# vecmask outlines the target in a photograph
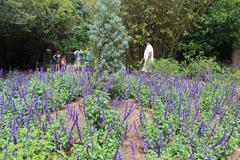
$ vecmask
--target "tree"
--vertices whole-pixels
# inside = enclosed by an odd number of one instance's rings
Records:
[[[73,1],[69,0],[1,0],[0,3],[0,45],[1,57],[0,68],[6,66],[11,66],[16,67],[21,62],[21,67],[33,67],[38,59],[39,61],[42,55],[46,50],[48,48],[70,48],[77,45],[81,42],[82,46],[89,38],[85,38],[86,32],[86,28],[84,23],[88,16],[87,11],[83,8],[86,6],[77,6]],[[78,0],[79,4],[83,4],[82,2]],[[84,12],[80,12],[81,9]]]
[[[231,58],[231,49],[240,47],[240,21],[239,17],[240,13],[240,0],[214,0],[203,15],[198,18],[194,20],[193,24],[190,26],[185,35],[185,39],[183,45],[183,51],[186,57],[206,56],[209,57],[216,57],[220,60],[225,60]]]
[[[183,38],[185,32],[194,19],[203,13],[206,9],[208,5],[208,0],[173,0],[175,1],[167,0],[160,0],[162,1],[154,0],[140,0],[136,1],[128,0],[123,0],[124,11],[122,15],[124,24],[129,32],[129,34],[133,39],[130,44],[130,50],[129,59],[133,59],[133,61],[143,56],[143,42],[146,37],[151,37],[153,40],[153,44],[155,52],[155,57],[176,57],[179,50],[179,45]]]
[[[101,70],[105,70],[111,72],[115,71],[123,67],[126,58],[124,54],[128,47],[128,43],[129,37],[128,39],[127,33],[124,26],[123,26],[121,18],[118,16],[120,15],[121,1],[119,0],[98,0],[96,3],[96,13],[95,19],[93,23],[90,27],[90,31],[89,32],[91,41],[93,45],[93,52],[97,61],[97,68]]]

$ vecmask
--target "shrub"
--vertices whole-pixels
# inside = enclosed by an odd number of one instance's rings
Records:
[[[188,64],[182,64],[185,65],[184,69],[184,73],[189,76],[192,77],[197,77],[206,78],[211,74],[220,74],[224,72],[221,70],[221,66],[216,62],[214,58],[200,58],[198,59],[192,59],[190,63]]]
[[[163,74],[169,74],[167,75],[174,74],[178,74],[180,71],[180,65],[176,60],[172,59],[158,59],[160,60],[156,60],[153,66],[153,71],[156,72],[154,73],[159,72]]]

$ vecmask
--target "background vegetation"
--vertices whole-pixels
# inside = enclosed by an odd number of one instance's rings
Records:
[[[29,1],[19,0],[3,0],[0,4],[0,16],[2,17],[0,21],[0,41],[1,67],[12,66],[14,67],[21,66],[27,67],[35,65],[37,60],[41,61],[43,53],[45,53],[47,48],[60,48],[64,51],[78,47],[85,49],[90,49],[95,54],[98,61],[102,61],[100,54],[96,49],[96,41],[106,42],[109,47],[107,50],[115,50],[119,52],[120,41],[113,45],[110,44],[107,36],[103,36],[90,40],[89,37],[94,29],[92,26],[98,27],[102,34],[112,32],[111,27],[100,26],[100,22],[103,24],[109,24],[106,18],[102,18],[103,14],[99,13],[99,8],[105,8],[106,13],[111,13],[113,19],[120,18],[127,33],[130,38],[128,51],[121,50],[127,59],[126,64],[133,64],[142,58],[144,49],[143,40],[147,37],[152,37],[156,58],[165,57],[181,60],[201,56],[214,57],[221,62],[231,59],[232,48],[239,48],[240,30],[240,21],[239,17],[240,7],[240,0],[179,0],[173,1],[163,0],[159,2],[152,0],[147,1],[141,0],[129,1],[131,0],[123,0],[119,1],[118,10],[116,14],[112,15],[111,11],[116,12],[116,6],[112,5],[106,5],[104,1],[96,0],[66,0],[62,1],[58,0],[33,0]],[[116,51],[116,56],[112,57],[118,57]]]

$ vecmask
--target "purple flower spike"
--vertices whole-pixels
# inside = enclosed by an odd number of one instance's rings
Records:
[[[131,141],[130,141],[131,155],[131,159],[134,160],[135,158],[135,147],[133,142]]]
[[[70,135],[69,140],[69,144],[73,145],[74,143],[75,145],[75,140],[72,135],[71,137]]]
[[[120,160],[119,155],[120,151],[119,150],[119,145],[116,150],[113,158],[114,160],[118,160],[119,159]]]
[[[206,128],[206,124],[203,120],[198,131],[199,136],[200,135],[203,135],[205,132]]]
[[[214,149],[219,146],[223,144],[227,141],[228,138],[225,131],[223,136],[220,140],[216,141],[218,142],[214,144],[211,148],[212,149]]]
[[[194,160],[194,158],[193,154],[190,154],[189,156],[189,160]]]
[[[80,160],[80,155],[81,154],[77,153],[76,158],[78,160]]]
[[[112,77],[111,74],[108,80],[105,85],[104,90],[106,92],[108,92],[111,86],[112,82]]]

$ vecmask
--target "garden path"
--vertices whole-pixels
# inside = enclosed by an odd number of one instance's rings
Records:
[[[128,105],[126,105],[131,103],[133,104],[133,108],[124,124],[129,126],[128,127],[128,128],[126,136],[120,148],[120,151],[124,160],[131,160],[133,159],[133,155],[135,160],[144,160],[146,159],[144,153],[144,145],[143,140],[139,139],[137,131],[139,131],[140,121],[140,110],[137,106],[135,100],[127,100],[122,102],[120,106],[116,109],[121,115],[122,120],[124,117],[125,111]],[[57,113],[63,115],[67,122],[67,128],[69,129],[71,128],[73,124],[73,120],[70,119],[70,112],[77,112],[79,115],[79,124],[80,128],[84,128],[83,127],[86,122],[86,120],[84,114],[82,100],[81,100],[74,102],[67,105],[61,110]],[[240,149],[239,147],[228,159],[229,160],[240,160]],[[146,113],[146,111],[144,112],[147,119],[150,119],[152,116],[152,110],[148,110]],[[52,118],[56,117],[56,112],[55,112],[51,114]],[[137,130],[136,132],[136,130],[134,126],[136,126]],[[133,145],[133,147],[131,147],[131,142]],[[134,154],[132,153],[133,151],[134,149]]]
[[[139,160],[143,160],[145,159],[144,150],[144,144],[142,140],[139,137],[137,132],[139,132],[140,118],[140,110],[141,109],[137,108],[136,102],[133,100],[126,100],[120,107],[119,105],[118,111],[120,112],[122,119],[123,119],[125,112],[126,106],[127,108],[127,103],[133,103],[133,107],[132,111],[129,116],[125,123],[128,125],[128,128],[126,136],[121,146],[120,151],[122,155],[124,160],[133,160],[131,159]],[[147,119],[151,118],[152,114],[150,110],[148,112],[144,112]],[[131,150],[131,141],[133,145],[133,146]],[[137,129],[137,131],[134,127],[134,123]],[[134,150],[134,154],[132,153]]]

